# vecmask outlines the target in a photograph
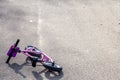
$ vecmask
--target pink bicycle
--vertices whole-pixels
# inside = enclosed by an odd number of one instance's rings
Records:
[[[11,45],[7,53],[8,57],[7,61],[6,62],[6,63],[10,63],[9,62],[12,57],[16,57],[17,53],[21,53],[27,56],[26,61],[27,62],[31,62],[33,67],[36,67],[36,63],[39,62],[47,69],[50,71],[55,71],[59,73],[62,71],[62,67],[59,65],[55,63],[56,62],[51,59],[53,58],[51,58],[43,52],[40,51],[40,50],[33,46],[28,46],[24,49],[26,50],[22,50],[18,47],[17,46],[20,40],[18,38],[16,42],[14,45]]]

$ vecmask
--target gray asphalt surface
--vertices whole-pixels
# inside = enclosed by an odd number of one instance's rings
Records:
[[[120,0],[99,0],[101,1],[95,0],[0,0],[0,57],[0,80],[120,80]],[[31,45],[35,46],[39,48],[50,56],[59,64],[63,67],[63,71],[61,74],[53,73],[48,72],[45,68],[38,64],[36,68],[34,68],[29,64],[25,63],[26,56],[18,53],[17,57],[11,60],[8,66],[5,62],[7,58],[6,53],[10,45],[15,42],[18,38],[22,40],[19,45],[23,50],[26,45]]]

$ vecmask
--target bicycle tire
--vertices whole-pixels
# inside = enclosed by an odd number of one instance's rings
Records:
[[[44,61],[43,66],[50,71],[55,71],[59,73],[62,71],[62,67],[55,63],[53,64],[55,65],[51,65],[54,63],[50,62],[45,62]]]

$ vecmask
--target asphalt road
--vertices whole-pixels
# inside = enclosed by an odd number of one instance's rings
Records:
[[[0,57],[0,80],[120,80],[120,0],[99,0],[101,1],[95,0],[0,0]],[[26,45],[31,45],[35,46],[39,48],[50,56],[59,64],[63,67],[63,71],[61,74],[53,73],[48,72],[45,68],[38,64],[36,68],[34,68],[29,64],[25,63],[26,56],[18,53],[17,57],[11,60],[8,66],[5,62],[7,58],[6,53],[10,45],[14,43],[18,38],[22,40],[19,45],[23,50]]]

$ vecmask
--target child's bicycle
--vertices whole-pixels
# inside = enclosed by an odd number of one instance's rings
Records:
[[[27,62],[31,61],[33,67],[36,67],[36,63],[39,62],[47,69],[50,71],[55,71],[59,73],[62,71],[62,67],[55,63],[55,61],[54,61],[48,56],[43,52],[42,52],[38,49],[36,47],[30,46],[28,46],[24,49],[26,50],[22,50],[18,47],[17,46],[20,40],[18,38],[16,42],[13,46],[12,44],[7,53],[8,57],[7,61],[6,62],[6,63],[10,63],[9,62],[11,58],[12,57],[16,57],[16,56],[18,52],[23,54],[27,56],[26,61]]]

